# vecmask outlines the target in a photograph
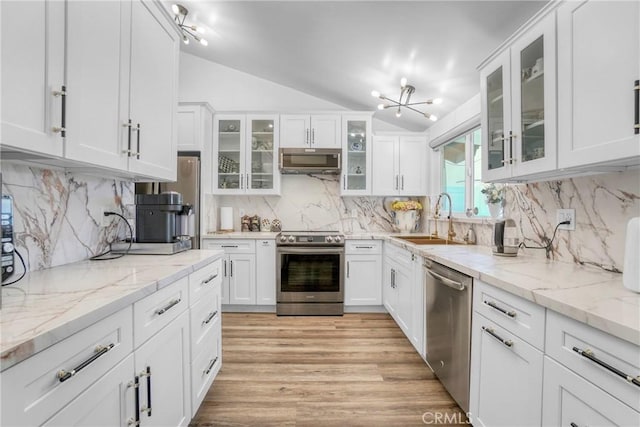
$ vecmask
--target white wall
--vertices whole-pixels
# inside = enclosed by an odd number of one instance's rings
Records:
[[[347,110],[343,107],[326,101],[282,85],[206,60],[190,54],[181,52],[180,57],[179,102],[196,102],[203,101],[207,102],[217,111],[290,111],[335,110]]]

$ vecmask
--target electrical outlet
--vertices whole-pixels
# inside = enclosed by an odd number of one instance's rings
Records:
[[[566,221],[570,221],[570,224],[566,225],[561,225],[557,228],[560,230],[565,230],[574,231],[576,226],[575,221],[575,209],[558,209],[556,214],[557,220],[556,224]]]
[[[110,226],[114,218],[114,216],[108,216],[104,215],[105,212],[109,212],[114,210],[113,209],[109,207],[103,207],[100,212],[101,221],[101,225],[102,227],[106,227]]]

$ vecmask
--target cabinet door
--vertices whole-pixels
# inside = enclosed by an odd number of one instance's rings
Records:
[[[542,172],[556,169],[557,148],[556,141],[556,60],[555,15],[552,14],[532,28],[511,47],[512,92],[513,100],[512,106],[513,156],[515,160],[513,174],[516,176]]]
[[[483,316],[474,312],[473,317],[471,374],[470,395],[470,411],[474,417],[474,424],[489,426],[511,426],[515,424],[526,426],[540,426],[541,422],[543,355],[541,351],[536,349]]]
[[[189,354],[189,313],[186,311],[135,351],[135,369],[136,375],[140,376],[140,398],[141,426],[186,426],[191,420]]]
[[[152,178],[175,181],[177,166],[177,129],[176,122],[179,42],[177,34],[157,8],[161,7],[154,3],[138,0],[132,0],[131,32],[130,111],[129,117],[137,130],[131,137],[131,150],[140,155],[132,155],[129,159],[129,167],[131,171]]]
[[[229,304],[233,304],[256,305],[256,286],[255,255],[237,254],[231,254],[229,257]]]
[[[395,314],[397,302],[397,292],[394,283],[394,278],[396,266],[391,260],[385,257],[383,263],[382,288],[382,296],[383,304],[389,313],[395,318]]]
[[[373,138],[372,164],[372,168],[375,172],[372,176],[372,191],[374,195],[393,195],[398,193],[399,183],[399,178],[397,170],[398,144],[398,137],[378,136]]]
[[[278,194],[279,190],[279,181],[280,175],[278,171],[278,164],[277,159],[279,135],[278,117],[274,115],[267,116],[247,116],[246,120],[247,124],[247,134],[249,138],[246,141],[246,157],[245,180],[247,193],[256,194]]]
[[[346,261],[345,300],[345,305],[380,305],[382,302],[382,286],[381,263],[381,256],[377,255],[347,255]]]
[[[131,2],[122,2],[100,1],[92,2],[72,1],[67,3],[67,50],[66,55],[67,109],[65,157],[119,170],[127,170],[128,164],[127,155],[123,152],[121,138],[125,138],[125,146],[127,134],[122,125],[127,122],[128,113],[130,26]]]
[[[366,195],[371,194],[371,116],[343,116],[343,166],[342,186],[341,195]]]
[[[311,140],[311,119],[309,115],[280,115],[280,134],[281,138],[280,143],[280,147],[309,147]]]
[[[640,426],[640,413],[619,401],[597,386],[570,371],[545,355],[544,360],[544,395],[542,421],[543,426],[589,426],[593,425],[602,426]]]
[[[222,194],[226,193],[235,194],[242,194],[245,190],[245,170],[244,166],[245,150],[245,117],[241,115],[222,115],[215,118],[214,125],[215,145],[213,164],[218,173],[214,175],[214,189],[215,193]]]
[[[1,10],[2,92],[1,97],[2,145],[58,156],[63,155],[63,139],[59,133],[53,133],[52,128],[61,126],[61,98],[53,96],[53,91],[60,91],[64,83],[65,3],[52,0],[40,1],[2,1],[0,5]]]
[[[341,148],[341,115],[315,115],[311,117],[311,148]]]
[[[484,152],[482,157],[483,167],[482,179],[488,181],[505,178],[511,175],[511,144],[513,140],[509,134],[511,130],[511,104],[510,55],[507,51],[485,66],[480,72],[481,99],[482,105],[481,126],[483,131],[482,140],[487,142],[482,144]]]
[[[256,242],[256,303],[259,305],[276,305],[276,249],[275,240],[261,240]]]
[[[558,74],[559,152],[558,165],[561,168],[640,156],[640,137],[634,128],[634,95],[634,88],[640,78],[640,3],[636,1],[601,2],[597,1],[567,2],[558,9]]]
[[[124,427],[130,425],[129,422],[135,420],[135,389],[128,384],[134,379],[134,357],[132,353],[118,365],[95,382],[77,398],[42,425],[45,426],[59,426],[63,427],[76,426],[99,426],[112,427],[119,426]]]
[[[413,263],[413,270],[414,274],[411,291],[411,326],[409,338],[414,347],[423,358],[426,358],[425,343],[425,317],[426,313],[425,296],[425,273],[422,267],[423,257],[416,257]]]
[[[426,143],[426,139],[422,137],[400,137],[399,144],[399,160],[398,165],[399,181],[399,188],[400,194],[417,196],[426,194],[426,187],[427,165],[426,157],[427,153]]]
[[[196,105],[179,105],[177,115],[177,149],[180,151],[202,151],[203,122],[202,124],[203,107]]]
[[[397,294],[396,317],[395,316],[396,321],[407,337],[410,337],[412,324],[412,289],[414,284],[413,281],[413,271],[399,265],[399,268],[395,269],[394,280],[395,287]]]

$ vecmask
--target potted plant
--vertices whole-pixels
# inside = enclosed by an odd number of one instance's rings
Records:
[[[485,199],[489,209],[490,213],[493,218],[499,218],[503,215],[503,211],[505,196],[505,186],[499,186],[493,183],[488,183],[490,184],[485,184],[481,192],[481,193],[485,195]]]
[[[394,220],[396,228],[402,232],[412,232],[416,229],[420,215],[419,216],[419,211],[423,209],[422,204],[418,201],[411,200],[403,201],[396,200],[390,205],[394,213]]]

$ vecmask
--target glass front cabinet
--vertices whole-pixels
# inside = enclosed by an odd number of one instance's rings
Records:
[[[482,120],[484,154],[483,159],[483,181],[507,181],[514,178],[530,176],[556,169],[557,163],[556,128],[556,66],[555,15],[551,14],[530,28],[503,51],[481,68]]]
[[[215,138],[214,163],[217,167],[217,172],[214,176],[213,188],[215,194],[279,194],[280,186],[277,159],[279,135],[278,115],[217,115],[214,121],[214,132]]]
[[[342,165],[341,188],[341,195],[348,196],[371,195],[371,124],[372,114],[360,114],[356,115],[344,114],[342,117],[342,124],[343,134],[342,138],[343,144],[342,150],[343,154]]]

